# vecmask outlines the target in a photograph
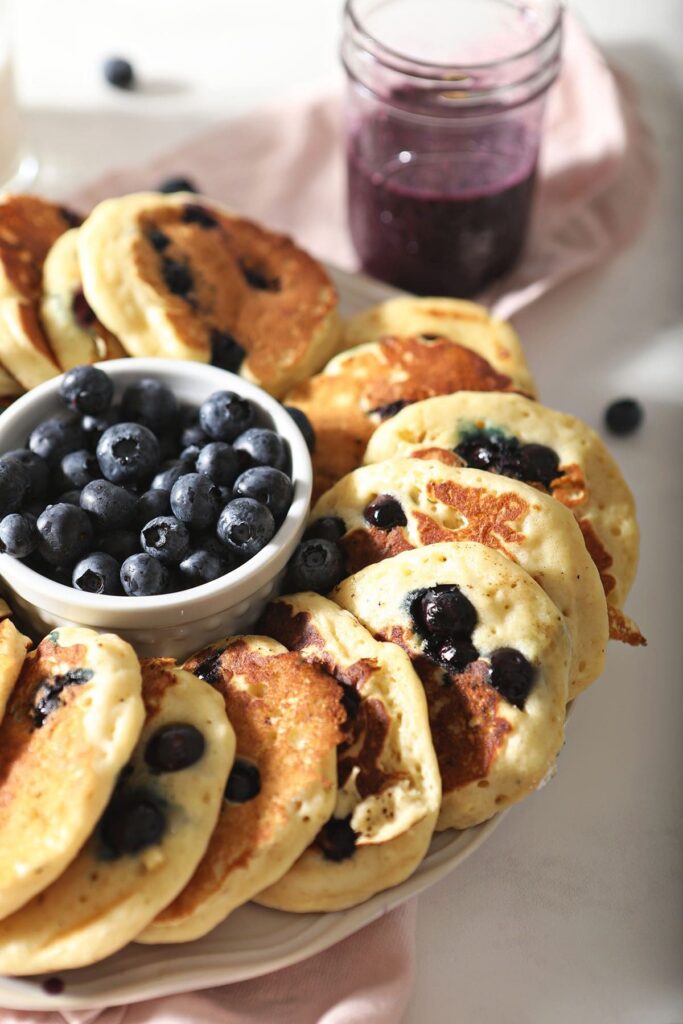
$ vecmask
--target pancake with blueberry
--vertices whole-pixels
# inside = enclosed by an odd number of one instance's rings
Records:
[[[35,196],[5,194],[0,199],[0,365],[27,390],[58,374],[60,368],[50,347],[39,315],[43,265],[49,249],[62,234],[79,223],[79,218],[70,210]]]
[[[0,623],[0,721],[2,721],[6,706],[12,690],[20,674],[27,652],[31,645],[30,640],[19,632],[9,618],[5,618]],[[0,601],[0,605],[4,605],[4,602]]]
[[[570,511],[538,489],[513,479],[471,469],[450,467],[436,460],[398,458],[359,468],[340,481],[318,501],[312,513],[310,531],[315,534],[317,521],[323,530],[330,519],[337,522],[347,575],[407,550],[445,541],[474,541],[491,547],[521,565],[541,586],[565,617],[572,644],[569,678],[569,699],[573,698],[601,674],[608,637],[607,607],[598,570],[588,553],[580,529]]]
[[[586,546],[598,568],[607,598],[611,637],[633,645],[646,643],[638,628],[622,610],[635,577],[639,552],[639,533],[633,496],[618,466],[598,435],[578,418],[534,403],[519,395],[483,395],[465,392],[430,399],[402,411],[391,421],[380,427],[369,443],[364,462],[373,463],[397,456],[416,455],[421,458],[440,458],[451,464],[465,465],[522,480],[551,495],[573,512],[583,533]]]
[[[311,664],[332,674],[341,687],[347,717],[337,755],[338,790],[335,808],[306,851],[282,879],[257,896],[257,902],[271,907],[298,912],[331,911],[353,906],[409,878],[425,856],[435,825],[440,803],[441,787],[436,759],[430,736],[425,699],[420,683],[405,653],[396,645],[377,642],[352,615],[315,593],[301,593],[279,599],[268,606],[259,625]]]
[[[571,645],[563,616],[539,585],[520,567],[499,552],[474,542],[440,543],[399,554],[393,558],[371,565],[343,581],[332,594],[335,601],[352,612],[376,638],[395,642],[408,653],[425,689],[432,737],[442,778],[443,798],[437,829],[470,827],[478,824],[537,789],[551,774],[563,742]]]
[[[191,657],[184,666],[211,684],[223,700],[236,734],[237,750],[217,824],[205,853],[190,881],[176,898],[139,937],[140,942],[180,942],[203,936],[235,910],[288,871],[333,813],[336,795],[336,750],[345,716],[341,689],[326,671],[305,661],[274,640],[260,636],[244,636],[221,641]]]
[[[291,390],[285,400],[287,404],[298,408],[306,414],[315,431],[316,445],[313,455],[314,477],[314,494],[319,495],[361,463],[366,446],[375,429],[405,406],[434,395],[446,394],[463,389],[477,391],[522,391],[527,385],[526,377],[516,380],[508,374],[499,372],[490,362],[472,349],[443,337],[402,337],[396,336],[369,343],[344,352],[332,359],[321,373]]]
[[[520,390],[532,396],[536,395],[536,386],[527,365],[519,338],[509,323],[491,316],[486,308],[473,302],[450,298],[400,296],[385,301],[346,320],[343,326],[343,344],[345,348],[376,341],[388,336],[408,337],[427,336],[446,338],[474,351],[489,363],[495,370],[512,378]]]
[[[336,349],[339,333],[336,292],[325,270],[287,237],[269,231],[193,194],[140,193],[106,201],[97,206],[79,232],[78,248],[85,298],[99,320],[118,337],[128,353],[137,356],[164,356],[210,362],[241,374],[277,396],[321,367]]]
[[[20,910],[0,923],[0,972],[20,975],[85,966],[106,957],[131,941],[188,881],[205,849],[216,821],[236,744],[220,695],[196,677],[177,668],[171,659],[152,659],[142,663],[142,689],[145,711],[144,725],[132,755],[92,835],[61,876]],[[55,833],[59,818],[45,826],[44,841]]]
[[[125,356],[126,352],[112,333],[99,322],[84,297],[77,249],[78,229],[71,229],[59,237],[48,252],[43,269],[43,281],[40,311],[43,325],[53,352],[62,370],[67,370],[73,367]]]
[[[8,701],[0,732],[0,918],[8,916],[49,885],[75,857],[105,808],[120,772],[135,745],[143,718],[140,665],[132,647],[116,636],[78,627],[66,627],[52,631],[26,658]]]

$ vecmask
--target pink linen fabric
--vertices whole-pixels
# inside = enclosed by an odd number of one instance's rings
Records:
[[[518,267],[479,298],[502,316],[510,316],[572,275],[604,261],[635,237],[643,222],[656,178],[651,139],[639,118],[636,101],[628,82],[611,69],[575,20],[567,16],[562,73],[550,93],[535,212],[526,251]],[[166,175],[179,173],[195,178],[204,193],[289,234],[321,258],[351,271],[357,265],[345,223],[343,131],[339,98],[329,97],[288,105],[215,127],[148,165],[113,172],[72,197],[84,210],[107,196],[153,187]],[[397,1024],[409,999],[414,965],[415,900],[326,951],[304,962],[259,979],[200,992],[163,998],[129,1006],[79,1012],[23,1013],[0,1010],[1,1024],[238,1024]]]

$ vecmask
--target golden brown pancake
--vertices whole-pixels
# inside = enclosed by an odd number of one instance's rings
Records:
[[[434,395],[446,394],[463,389],[475,391],[515,391],[518,387],[511,378],[498,372],[481,356],[472,350],[445,338],[390,337],[349,350],[335,357],[321,373],[293,389],[284,400],[286,404],[296,406],[306,413],[316,432],[316,447],[313,455],[314,475],[314,497],[318,496],[361,463],[365,448],[375,429],[405,406]]]

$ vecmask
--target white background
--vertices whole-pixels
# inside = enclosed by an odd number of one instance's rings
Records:
[[[628,607],[651,640],[647,651],[611,648],[605,678],[579,702],[556,780],[507,816],[491,840],[452,876],[420,898],[417,979],[407,1024],[576,1024],[683,1024],[683,932],[680,825],[683,800],[682,558],[681,418],[683,311],[682,237],[683,209],[683,0],[582,0],[573,4],[595,36],[639,85],[643,110],[655,133],[662,172],[655,210],[643,238],[613,264],[565,286],[516,319],[546,403],[569,409],[598,427],[604,404],[623,393],[639,396],[646,409],[646,426],[635,438],[610,443],[638,497],[643,535],[641,572]],[[262,106],[290,91],[328,88],[336,79],[340,0],[20,0],[15,4],[18,78],[30,136],[43,158],[40,188],[63,194],[104,170],[153,156],[215,120]],[[143,91],[129,96],[108,88],[101,79],[101,59],[115,52],[128,56],[146,78]]]

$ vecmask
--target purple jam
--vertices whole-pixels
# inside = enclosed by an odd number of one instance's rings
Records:
[[[352,240],[366,273],[417,294],[471,296],[511,267],[521,253],[528,225],[536,172],[536,148],[520,123],[503,124],[492,128],[467,128],[459,134],[456,147],[451,136],[449,149],[432,145],[435,139],[414,138],[407,128],[399,129],[374,122],[364,124],[351,136],[348,155],[349,218]]]

